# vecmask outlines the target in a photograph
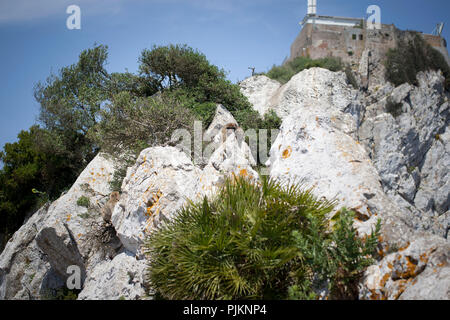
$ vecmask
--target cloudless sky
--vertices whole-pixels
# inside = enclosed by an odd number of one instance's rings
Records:
[[[39,106],[33,96],[33,87],[39,81],[44,81],[52,72],[57,73],[60,68],[77,62],[79,53],[97,43],[107,45],[109,49],[107,71],[112,72],[137,71],[140,51],[153,45],[184,43],[203,52],[211,62],[229,72],[228,77],[233,82],[244,79],[250,75],[249,66],[254,66],[258,72],[266,71],[274,64],[281,64],[289,54],[290,46],[300,31],[299,23],[306,13],[307,0],[0,0],[0,150],[6,142],[15,142],[19,131],[27,129],[36,122]],[[449,22],[450,0],[318,0],[318,14],[365,18],[367,7],[372,4],[380,5],[383,24],[394,23],[400,29],[409,29],[431,33],[437,22]],[[68,30],[66,26],[66,8],[73,3],[81,7],[81,30]],[[449,39],[450,25],[444,27],[444,37]]]

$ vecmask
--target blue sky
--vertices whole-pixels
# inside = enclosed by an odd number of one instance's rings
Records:
[[[0,149],[7,142],[14,142],[20,130],[27,129],[35,123],[39,108],[33,97],[33,87],[39,81],[44,81],[51,72],[55,73],[62,67],[76,62],[78,55],[83,49],[92,47],[95,43],[109,45],[108,72],[137,71],[137,61],[141,51],[155,44],[185,43],[203,52],[211,62],[228,71],[230,80],[236,82],[249,76],[248,66],[255,66],[257,71],[266,71],[274,64],[280,64],[289,53],[290,45],[300,31],[299,21],[305,16],[307,0],[8,0],[0,0]],[[382,12],[382,23],[394,23],[401,29],[411,29],[430,33],[438,21],[449,22],[450,0],[318,0],[318,14],[357,17],[364,17],[366,9],[371,4],[380,5]],[[66,25],[66,8],[73,4],[80,6],[82,15],[81,30],[67,30]],[[444,36],[450,40],[450,23],[444,31]]]

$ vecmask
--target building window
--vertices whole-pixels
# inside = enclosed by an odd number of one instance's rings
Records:
[[[361,33],[359,36],[359,40],[363,41],[361,40],[363,40],[363,35]]]
[[[356,34],[353,34],[352,37],[353,40],[356,40],[357,38]]]

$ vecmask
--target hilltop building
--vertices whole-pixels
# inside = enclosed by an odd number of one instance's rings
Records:
[[[295,40],[291,47],[290,56],[287,61],[290,61],[300,56],[307,56],[313,59],[317,59],[327,57],[339,57],[345,62],[357,68],[362,60],[368,64],[371,57],[375,58],[383,56],[391,48],[397,47],[398,41],[411,35],[413,31],[402,31],[398,29],[393,25],[389,25],[381,24],[381,29],[368,29],[366,19],[362,18],[354,18],[318,15],[317,12],[317,0],[308,0],[308,10],[306,15],[300,23],[302,27],[301,31]],[[420,33],[427,42],[442,53],[450,66],[450,60],[448,54],[446,41],[440,34],[443,26],[442,24],[439,33],[435,35]],[[366,66],[360,66],[364,69]]]

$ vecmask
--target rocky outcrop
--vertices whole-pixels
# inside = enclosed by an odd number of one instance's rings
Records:
[[[313,192],[319,197],[338,201],[338,208],[346,207],[358,213],[357,229],[361,235],[370,233],[379,219],[383,221],[383,232],[385,240],[390,245],[402,246],[406,244],[410,233],[406,224],[402,222],[404,216],[400,209],[386,196],[382,188],[379,175],[361,144],[355,139],[359,118],[353,115],[354,109],[349,107],[357,101],[357,94],[348,88],[337,92],[344,92],[344,96],[336,96],[331,92],[326,97],[330,85],[327,79],[329,71],[317,68],[299,73],[285,86],[289,89],[280,90],[278,99],[283,105],[283,109],[286,114],[279,134],[271,149],[270,164],[270,176],[286,184],[301,184],[306,188],[313,188]],[[308,83],[314,82],[316,88],[326,88],[315,93],[304,91],[302,87],[295,91],[295,83],[300,81]],[[338,73],[335,77],[341,77],[341,82],[336,80],[336,85],[348,86]]]
[[[103,261],[96,265],[86,280],[84,287],[78,296],[78,300],[137,300],[147,298],[146,290],[144,285],[146,264],[143,260],[137,260],[130,254],[125,252],[116,256],[113,260]]]
[[[83,279],[88,271],[101,261],[105,259],[108,254],[115,255],[115,248],[110,248],[96,237],[102,229],[99,210],[106,201],[109,193],[109,182],[114,171],[113,162],[100,153],[86,168],[69,191],[50,205],[46,205],[33,215],[29,219],[14,235],[8,243],[0,256],[0,299],[37,299],[49,296],[51,290],[60,288],[65,285],[67,275],[67,267],[71,265],[77,265],[82,272]],[[87,208],[76,204],[81,197],[88,197],[90,204]],[[104,253],[107,249],[111,249],[110,253]]]
[[[337,201],[336,210],[345,206],[357,213],[354,224],[361,237],[370,233],[380,218],[382,224],[378,261],[366,271],[360,285],[360,299],[450,299],[450,278],[448,230],[449,226],[449,146],[449,97],[442,84],[443,76],[436,72],[419,73],[417,86],[406,84],[395,88],[389,83],[377,86],[370,84],[365,93],[348,85],[345,73],[313,68],[295,75],[285,86],[260,75],[241,82],[242,91],[261,115],[272,109],[284,120],[278,136],[272,146],[268,163],[271,177],[285,184],[299,183],[313,190],[317,197]],[[7,244],[0,258],[0,299],[44,299],[49,291],[63,287],[68,276],[67,267],[76,265],[81,269],[82,289],[78,299],[149,299],[145,281],[146,262],[142,246],[146,237],[162,224],[175,218],[177,211],[190,202],[214,195],[226,176],[244,176],[255,180],[259,177],[252,167],[256,161],[237,122],[225,108],[218,105],[215,117],[202,140],[207,142],[206,148],[193,150],[202,152],[201,162],[194,161],[182,146],[159,146],[143,150],[134,165],[129,168],[122,185],[122,194],[112,213],[111,223],[104,223],[100,213],[111,193],[109,183],[115,170],[114,161],[101,153],[87,166],[70,190],[54,202],[43,207],[28,219]],[[362,61],[361,70],[371,69],[371,61]]]
[[[215,118],[205,134],[217,143],[218,148],[214,151],[203,169],[194,165],[189,157],[176,147],[154,147],[142,151],[135,165],[129,169],[122,185],[123,195],[112,216],[112,222],[122,243],[126,249],[142,258],[141,247],[146,236],[162,222],[173,219],[175,213],[190,201],[198,200],[205,196],[212,196],[217,188],[222,183],[224,175],[238,175],[257,178],[258,174],[251,167],[255,162],[247,145],[243,140],[239,141],[237,132],[233,132],[224,139],[222,129],[226,123],[236,123],[231,114],[221,106],[218,106]],[[225,139],[224,143],[219,142]]]
[[[51,204],[47,205],[32,216],[12,238],[0,256],[0,299],[37,299],[51,297],[52,290],[64,287],[69,276],[67,272],[69,266],[78,266],[81,273],[82,290],[78,299],[146,299],[144,280],[146,264],[141,249],[144,238],[162,222],[172,219],[177,211],[191,200],[195,201],[205,196],[213,196],[216,189],[222,184],[225,175],[245,176],[256,180],[259,176],[251,167],[256,164],[250,149],[243,139],[243,133],[233,117],[225,108],[219,105],[214,119],[204,138],[211,143],[204,151],[206,162],[203,166],[196,166],[180,147],[156,147],[142,151],[134,166],[130,167],[123,182],[121,199],[114,208],[110,224],[103,221],[100,213],[111,193],[110,184],[115,168],[113,159],[100,154],[88,165],[68,192]]]
[[[443,239],[433,236],[428,236],[424,235],[403,247],[395,249],[377,264],[370,267],[366,271],[365,276],[361,285],[360,296],[361,299],[374,299],[378,300],[391,299],[410,300],[414,299],[421,300],[446,300],[450,299],[450,244]]]
[[[367,98],[373,103],[367,107],[364,120],[358,133],[361,141],[365,147],[380,175],[385,192],[400,206],[408,212],[415,229],[427,230],[444,237],[449,224],[449,201],[450,188],[447,170],[449,162],[449,157],[445,147],[449,140],[445,140],[449,119],[449,110],[448,95],[444,92],[443,77],[437,72],[418,73],[419,86],[415,87],[408,84],[404,84],[396,88],[389,90],[382,95],[375,93],[376,97]]]
[[[41,228],[49,207],[43,207],[32,216],[10,239],[0,257],[0,300],[9,299],[38,299],[43,289],[62,286],[63,282],[56,273],[52,270],[43,253],[38,247],[35,241],[36,234]]]
[[[338,208],[345,206],[357,212],[355,225],[361,237],[369,233],[378,219],[382,222],[380,254],[380,260],[368,269],[361,283],[360,299],[450,299],[448,276],[449,270],[449,244],[444,238],[425,233],[424,223],[419,225],[413,217],[412,211],[424,218],[424,208],[438,208],[442,211],[449,211],[445,204],[448,199],[447,152],[445,139],[448,125],[448,99],[442,89],[442,79],[437,72],[420,73],[418,88],[407,84],[396,88],[386,84],[364,97],[347,86],[342,74],[316,68],[301,72],[295,76],[269,99],[271,106],[283,119],[280,133],[272,147],[270,158],[270,176],[286,184],[299,183],[306,187],[311,187],[316,195],[331,200],[338,200]],[[436,234],[443,235],[439,221],[432,221],[430,230],[440,229]],[[401,108],[403,113],[395,117],[386,111],[396,107]],[[404,204],[405,199],[418,201],[409,203],[414,209],[408,210]],[[418,166],[413,170],[407,166],[413,162]],[[448,224],[441,218],[443,229]],[[404,200],[399,202],[398,195]]]
[[[319,68],[312,68],[303,71],[294,76],[289,82],[276,91],[274,95],[270,100],[270,104],[269,109],[272,109],[283,119],[297,109],[301,107],[308,108],[315,110],[317,106],[333,106],[332,110],[341,112],[340,116],[352,117],[355,121],[345,121],[346,124],[352,126],[344,129],[349,133],[356,132],[362,117],[361,113],[363,108],[361,104],[361,95],[358,90],[353,89],[347,82],[347,78],[344,72],[333,72]]]

